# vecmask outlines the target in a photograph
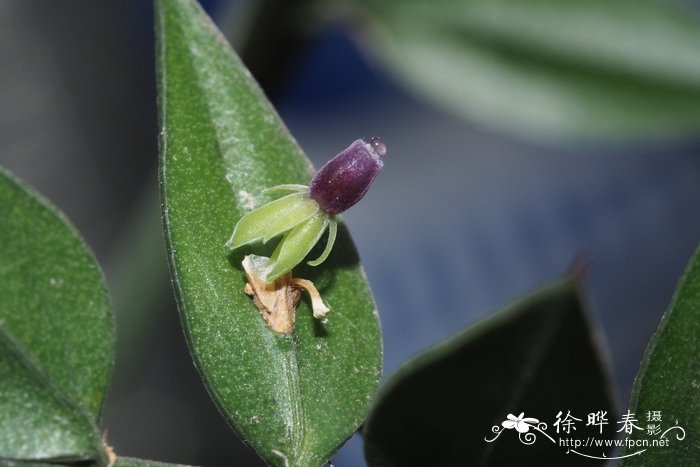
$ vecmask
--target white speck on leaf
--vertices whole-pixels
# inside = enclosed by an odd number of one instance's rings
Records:
[[[248,211],[252,211],[256,207],[257,201],[255,197],[250,193],[244,190],[240,190],[238,193],[239,199],[240,204]],[[228,179],[230,174],[227,176],[227,180],[232,181]]]

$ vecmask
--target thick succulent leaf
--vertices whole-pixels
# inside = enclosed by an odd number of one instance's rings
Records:
[[[392,376],[381,391],[364,428],[366,458],[371,466],[475,465],[488,466],[523,465],[554,466],[596,465],[596,461],[571,454],[532,428],[537,441],[528,446],[521,443],[515,430],[502,430],[501,424],[509,414],[533,417],[547,424],[545,431],[553,437],[557,436],[553,424],[559,411],[569,412],[585,422],[587,412],[607,411],[609,421],[615,418],[607,370],[601,359],[593,333],[581,306],[575,286],[567,282],[546,289],[492,316],[409,361]],[[609,424],[599,437],[614,438],[614,428]],[[485,438],[494,439],[493,426],[503,432],[490,444]],[[587,432],[583,426],[578,426],[577,436]],[[599,457],[604,454],[601,450],[594,453]]]
[[[700,129],[700,62],[697,52],[700,48],[700,15],[688,8],[652,0],[441,0],[430,2],[415,0],[372,0],[367,3],[369,37],[363,42],[393,73],[398,80],[439,105],[471,120],[515,131],[530,136],[664,136]]]
[[[231,254],[224,246],[233,226],[246,212],[240,192],[252,194],[260,204],[269,201],[264,189],[282,184],[308,184],[312,174],[312,167],[252,78],[195,2],[187,0],[156,1],[160,108],[162,129],[161,150],[161,188],[167,247],[181,316],[194,361],[209,392],[232,427],[272,465],[321,465],[357,428],[364,419],[379,380],[381,364],[381,339],[375,306],[347,231],[341,228],[334,251],[323,267],[295,269],[295,276],[312,279],[333,311],[325,323],[314,320],[306,298],[298,306],[295,332],[285,337],[268,329],[260,313],[243,289],[246,279],[240,262],[246,253],[270,253],[258,245],[245,246]]]
[[[307,193],[294,193],[269,203],[254,210],[246,215],[237,223],[232,236],[227,243],[228,248],[234,249],[259,239],[266,242],[273,237],[289,230],[314,215],[319,209],[319,204],[310,199]]]
[[[320,239],[328,226],[330,220],[328,214],[319,211],[315,215],[296,227],[286,234],[271,257],[272,261],[271,268],[268,272],[266,280],[271,281],[276,279],[289,271],[303,260]]]
[[[0,298],[0,431],[0,459],[74,459],[99,458],[103,456],[99,432],[97,427],[113,360],[113,319],[102,275],[92,255],[76,232],[56,210],[8,174],[0,169]]]
[[[670,442],[667,447],[627,448],[622,454],[629,455],[644,450],[642,454],[623,459],[622,466],[696,465],[700,457],[700,266],[700,249],[693,257],[678,287],[669,309],[664,316],[644,355],[632,392],[629,410],[635,417],[643,430],[634,430],[629,437],[637,443],[656,441],[668,429],[677,426],[681,429],[674,428],[663,436]],[[658,426],[661,433],[649,434],[647,430],[649,424]],[[659,412],[661,420],[648,420],[650,412]]]

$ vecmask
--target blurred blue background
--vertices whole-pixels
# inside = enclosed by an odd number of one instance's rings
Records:
[[[455,118],[409,95],[364,59],[345,28],[331,25],[318,32],[290,61],[283,79],[268,91],[285,122],[317,167],[359,137],[381,136],[389,148],[385,169],[367,196],[344,216],[359,250],[380,311],[385,341],[385,376],[416,353],[551,280],[562,277],[577,257],[589,263],[584,296],[607,347],[620,407],[624,407],[644,349],[668,303],[681,272],[700,239],[700,141],[697,137],[653,142],[597,143],[589,142],[549,143],[510,136]],[[110,283],[118,315],[120,344],[113,386],[106,407],[104,424],[109,441],[120,455],[204,465],[262,465],[255,455],[237,440],[206,395],[186,349],[165,270],[165,254],[140,258],[128,254],[144,236],[160,228],[156,191],[157,136],[151,2],[32,1],[3,0],[0,9],[0,163],[37,188],[67,214],[94,249]],[[155,272],[146,299],[130,302],[129,272],[140,268]],[[337,467],[362,465],[361,442],[354,438],[333,459]],[[207,1],[204,6],[225,28],[236,9],[225,2]]]

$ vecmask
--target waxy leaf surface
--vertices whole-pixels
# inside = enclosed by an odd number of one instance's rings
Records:
[[[626,467],[672,465],[696,465],[700,456],[700,249],[695,254],[679,284],[673,299],[646,351],[632,391],[629,410],[641,430],[633,429],[629,438],[639,445],[645,442],[652,446],[632,447],[624,450],[625,456],[644,451],[626,459],[620,464]],[[668,440],[668,446],[653,446],[654,439],[658,442],[662,437]],[[658,426],[658,431],[652,434],[647,431],[648,425]],[[660,419],[655,420],[651,417],[657,411]]]
[[[297,312],[295,333],[283,336],[270,330],[249,296],[244,293],[245,276],[240,262],[247,253],[270,255],[276,241],[247,245],[232,253],[224,246],[235,224],[246,212],[246,203],[253,197],[258,207],[274,198],[263,190],[281,184],[308,184],[314,170],[240,60],[195,2],[187,0],[156,1],[159,103],[161,130],[161,189],[166,241],[182,322],[195,363],[210,394],[232,427],[271,465],[321,465],[362,424],[378,384],[381,370],[381,338],[375,306],[347,230],[341,229],[337,244],[327,262],[315,269],[305,266],[296,268],[293,275],[313,280],[332,311],[325,322],[313,320],[307,297],[303,297]]]

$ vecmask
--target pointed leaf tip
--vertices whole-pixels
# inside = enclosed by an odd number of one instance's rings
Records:
[[[590,459],[569,455],[566,450],[544,439],[526,447],[508,432],[493,440],[501,426],[523,432],[530,431],[524,420],[535,418],[551,422],[558,410],[569,410],[577,417],[603,409],[614,418],[614,403],[609,386],[608,372],[574,286],[567,282],[549,287],[491,316],[432,348],[402,366],[387,382],[379,395],[364,426],[365,456],[370,466],[401,465],[473,465],[496,466],[521,464],[544,466],[590,466]],[[603,437],[616,438],[612,425],[603,430]]]

